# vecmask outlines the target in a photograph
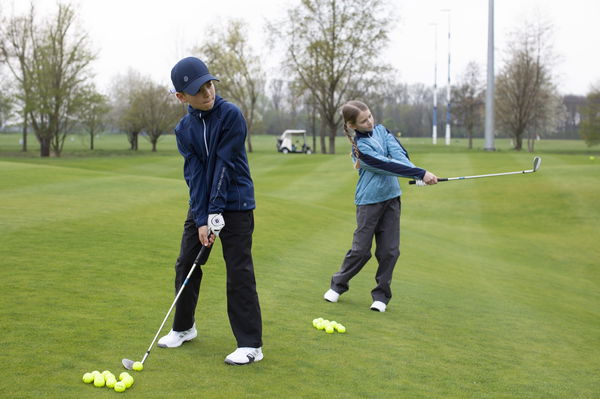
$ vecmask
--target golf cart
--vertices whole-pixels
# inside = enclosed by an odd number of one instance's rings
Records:
[[[285,130],[277,140],[277,150],[285,154],[290,153],[302,153],[311,154],[312,152],[311,148],[306,144],[306,130]]]

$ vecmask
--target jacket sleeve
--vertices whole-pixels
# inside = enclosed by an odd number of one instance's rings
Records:
[[[426,172],[425,170],[414,166],[409,160],[403,162],[399,160],[387,157],[379,153],[367,143],[367,139],[357,139],[357,145],[360,152],[360,167],[365,170],[374,173],[404,177],[422,179]],[[399,144],[396,141],[396,144],[399,148]],[[390,143],[385,143],[389,146]]]
[[[235,173],[235,162],[243,152],[247,133],[247,128],[245,120],[238,107],[228,109],[225,114],[223,120],[222,129],[217,143],[215,168],[212,183],[212,188],[208,208],[208,213],[222,213],[227,203],[227,194],[233,177]]]
[[[189,188],[190,205],[195,223],[198,227],[206,225],[208,217],[207,206],[207,197],[205,168],[200,159],[190,144],[176,132],[176,138],[178,150],[184,159],[184,177]]]

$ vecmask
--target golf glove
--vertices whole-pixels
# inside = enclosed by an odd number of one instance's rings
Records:
[[[213,233],[217,236],[218,236],[220,232],[223,228],[225,226],[225,222],[223,217],[222,214],[209,214],[208,217],[208,225],[209,231]]]
[[[427,184],[422,180],[417,179],[415,184],[418,186],[426,186]]]

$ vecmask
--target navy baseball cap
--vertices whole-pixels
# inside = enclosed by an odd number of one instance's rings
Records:
[[[191,95],[195,95],[205,83],[211,80],[219,81],[217,78],[210,74],[207,66],[203,61],[195,57],[186,57],[181,60],[172,68],[171,75],[171,79],[176,92],[183,92]]]

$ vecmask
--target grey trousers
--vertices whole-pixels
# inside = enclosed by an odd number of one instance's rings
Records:
[[[380,301],[387,304],[392,297],[391,288],[392,275],[395,265],[400,254],[399,246],[400,240],[400,215],[401,205],[400,196],[380,203],[365,205],[358,205],[356,211],[357,227],[354,232],[352,246],[346,254],[339,271],[332,276],[330,288],[340,294],[349,290],[349,282],[364,266],[371,257],[371,248],[374,235],[376,244],[375,254],[378,264],[375,278],[377,285],[370,293],[374,301]]]

